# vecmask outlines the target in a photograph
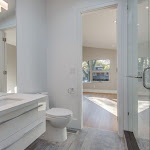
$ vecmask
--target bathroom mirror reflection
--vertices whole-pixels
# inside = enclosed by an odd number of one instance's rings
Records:
[[[6,4],[6,8],[4,7],[1,8],[0,17],[0,92],[9,93],[17,93],[17,78],[16,80],[17,74],[17,64],[16,43],[16,0],[4,0],[4,1]],[[7,8],[8,5],[8,10]]]

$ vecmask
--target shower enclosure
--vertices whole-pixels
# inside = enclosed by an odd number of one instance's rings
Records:
[[[141,150],[149,150],[150,148],[150,0],[128,0],[128,10],[127,8],[128,14],[128,73],[127,77],[128,81],[128,101],[129,109],[128,113],[129,117],[129,130],[133,132],[136,138],[138,143]]]

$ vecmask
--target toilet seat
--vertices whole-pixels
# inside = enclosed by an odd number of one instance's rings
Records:
[[[67,109],[61,108],[51,108],[53,109],[49,109],[46,113],[47,117],[50,118],[50,117],[55,118],[66,118],[72,116],[73,113],[71,113],[73,112]]]

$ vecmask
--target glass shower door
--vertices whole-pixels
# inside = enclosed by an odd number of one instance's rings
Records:
[[[149,28],[150,22],[150,0],[140,0],[137,5],[138,9],[138,34],[138,75],[143,77],[143,78],[138,80],[138,133],[137,140],[139,144],[140,149],[147,150],[149,150],[150,148],[150,103],[150,38],[150,26]]]
[[[133,132],[136,138],[138,143],[141,150],[150,150],[150,0],[128,0],[128,55],[128,88],[128,92],[129,114],[129,130]]]

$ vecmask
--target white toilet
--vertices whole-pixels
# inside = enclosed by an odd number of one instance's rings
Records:
[[[49,100],[47,96],[46,104],[47,102],[46,107],[46,133],[45,131],[44,136],[43,138],[50,142],[62,142],[66,140],[67,138],[67,130],[66,128],[70,121],[72,120],[73,112],[70,110],[62,108],[55,108],[49,109]],[[48,97],[48,93],[46,92],[42,93],[39,94],[47,95]]]
[[[47,109],[46,116],[46,133],[44,134],[44,138],[45,137],[47,141],[52,142],[62,142],[66,140],[67,138],[67,132],[66,128],[70,121],[71,121],[73,113],[70,110],[61,108],[53,108],[48,110]]]

